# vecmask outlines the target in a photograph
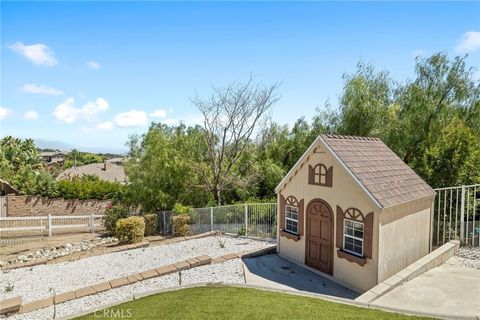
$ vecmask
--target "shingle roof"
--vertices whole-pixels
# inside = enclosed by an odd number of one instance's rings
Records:
[[[429,197],[435,195],[435,191],[424,181],[386,145],[379,139],[375,138],[350,136],[328,135],[322,135],[321,137],[324,141],[359,181],[371,194],[379,203],[382,207],[386,207],[405,203],[414,200]]]
[[[118,165],[111,163],[94,163],[92,164],[85,165],[78,167],[73,167],[66,170],[59,174],[56,180],[66,179],[70,179],[74,176],[94,175],[98,176],[102,180],[107,180],[105,181],[124,183],[126,180],[125,172],[123,166]]]

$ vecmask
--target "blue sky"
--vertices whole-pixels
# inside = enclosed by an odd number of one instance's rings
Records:
[[[82,149],[113,151],[122,150],[129,134],[145,132],[150,121],[197,123],[201,119],[189,100],[196,93],[207,98],[213,85],[221,86],[232,81],[246,81],[251,73],[256,80],[266,84],[281,82],[280,92],[281,100],[274,106],[273,119],[282,124],[290,124],[303,115],[309,120],[328,99],[334,106],[342,88],[342,74],[354,71],[358,60],[374,64],[378,69],[388,69],[394,79],[402,81],[413,76],[414,56],[446,51],[451,57],[469,52],[468,64],[480,67],[480,2],[453,3],[443,2],[309,2],[305,3],[245,2],[171,3],[151,2],[9,2],[1,1],[1,65],[0,134],[63,142]]]

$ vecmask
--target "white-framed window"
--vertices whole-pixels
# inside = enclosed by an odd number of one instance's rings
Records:
[[[364,229],[364,224],[361,222],[345,219],[344,222],[344,233],[343,250],[350,253],[354,254],[358,256],[363,256]]]
[[[298,234],[298,207],[289,205],[285,205],[285,220],[286,218],[285,225],[285,230],[292,233],[297,234]]]

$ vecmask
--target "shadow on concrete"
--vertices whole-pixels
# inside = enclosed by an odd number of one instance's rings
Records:
[[[349,299],[353,299],[358,298],[359,294],[332,281],[319,275],[314,273],[280,257],[276,254],[271,254],[253,258],[247,258],[243,260],[245,267],[245,273],[246,283],[249,284],[280,289],[284,289],[304,291],[322,294]]]

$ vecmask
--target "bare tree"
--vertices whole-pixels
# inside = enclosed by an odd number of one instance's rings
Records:
[[[216,201],[220,206],[222,200],[222,192],[242,182],[235,172],[234,167],[261,130],[257,130],[270,119],[270,111],[272,106],[279,98],[277,94],[278,82],[268,87],[255,83],[251,77],[247,83],[232,83],[222,88],[213,88],[213,95],[207,100],[200,99],[197,95],[192,101],[202,114],[207,150],[204,161],[194,165],[205,182],[204,187],[213,194]]]

